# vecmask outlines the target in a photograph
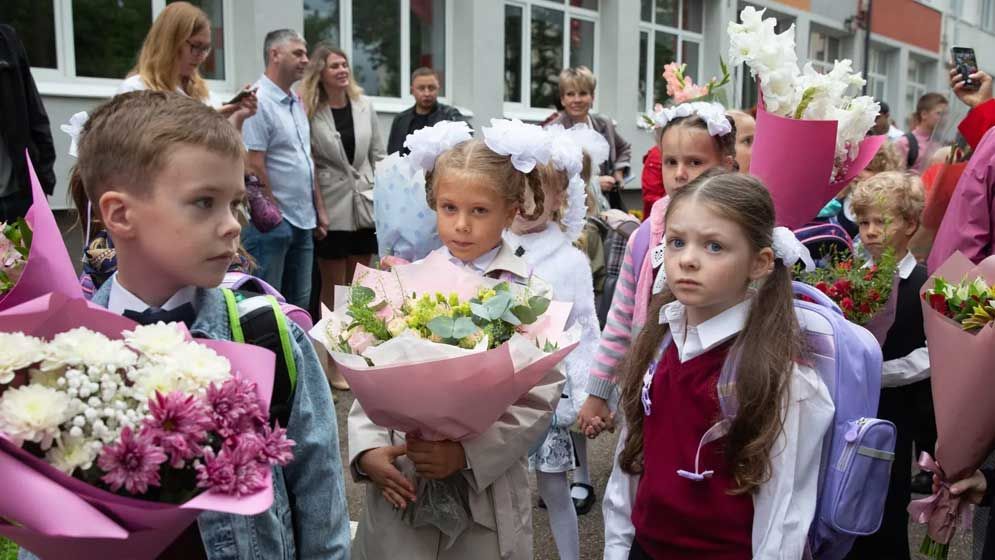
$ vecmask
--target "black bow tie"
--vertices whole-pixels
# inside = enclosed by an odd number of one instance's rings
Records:
[[[196,317],[196,311],[191,303],[187,303],[171,310],[165,310],[154,308],[149,308],[142,312],[138,312],[131,310],[125,310],[122,315],[142,325],[148,325],[160,322],[168,323],[175,322],[181,322],[185,324],[189,330]]]

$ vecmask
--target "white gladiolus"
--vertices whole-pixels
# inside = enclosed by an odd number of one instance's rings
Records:
[[[815,70],[811,63],[807,63],[801,73],[798,68],[793,26],[779,35],[775,31],[777,21],[773,18],[763,19],[763,12],[747,6],[740,14],[741,23],[731,22],[728,26],[730,41],[729,57],[731,65],[746,63],[759,83],[766,111],[789,118],[812,120],[838,120],[835,156],[834,176],[838,176],[847,162],[857,154],[860,143],[872,125],[880,109],[879,104],[869,97],[851,98],[847,93],[851,88],[862,87],[866,81],[858,74],[853,72],[851,60],[836,60],[830,73],[822,74]]]

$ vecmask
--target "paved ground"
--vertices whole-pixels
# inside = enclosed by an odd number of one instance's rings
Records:
[[[603,523],[599,504],[590,513],[579,518],[581,541],[581,560],[597,560],[602,558],[603,542]],[[594,485],[600,496],[610,473],[612,454],[616,441],[615,435],[608,437],[601,437],[589,444],[590,466]],[[549,527],[545,510],[537,507],[533,508],[534,522],[535,560],[557,560],[558,556]],[[346,444],[346,418],[353,399],[352,393],[335,391],[336,406],[339,423],[339,431],[343,458],[347,457]],[[363,507],[364,492],[362,488],[355,484],[347,477],[346,485],[351,519],[358,519]],[[957,535],[949,556],[949,560],[970,560],[970,532]],[[913,543],[913,551],[918,548],[924,533],[922,526],[915,525],[910,528],[910,543]],[[535,495],[535,488],[533,483],[533,495]]]

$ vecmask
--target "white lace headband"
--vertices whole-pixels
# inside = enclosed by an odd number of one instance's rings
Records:
[[[732,126],[727,117],[725,109],[721,104],[714,102],[690,102],[671,107],[656,106],[654,113],[648,117],[654,129],[665,127],[671,120],[696,115],[702,118],[706,124],[709,134],[713,136],[721,136],[732,132]]]
[[[783,265],[789,268],[794,267],[800,260],[804,265],[806,271],[813,271],[816,267],[809,249],[797,239],[793,231],[785,227],[779,226],[772,231],[772,248],[776,259],[781,260]],[[653,259],[652,264],[654,268],[659,268],[652,289],[653,295],[661,293],[666,286],[666,274],[663,266],[665,237],[648,257]]]
[[[547,131],[537,125],[527,124],[517,119],[508,120],[504,119],[491,119],[491,127],[481,127],[485,143],[495,153],[511,157],[511,161],[515,169],[523,173],[530,173],[537,164],[547,164],[551,157],[551,145]]]
[[[422,128],[408,135],[403,146],[409,150],[407,157],[408,162],[417,168],[421,168],[427,174],[434,169],[435,162],[442,153],[466,141],[470,140],[472,131],[467,123],[463,121],[442,121],[432,126]]]

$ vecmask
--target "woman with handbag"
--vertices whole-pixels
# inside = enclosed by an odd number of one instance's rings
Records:
[[[362,94],[362,89],[354,82],[346,54],[339,49],[319,44],[313,52],[302,82],[301,93],[310,121],[312,155],[315,162],[319,186],[329,217],[330,226],[327,236],[316,244],[315,250],[321,274],[321,301],[331,309],[333,305],[333,291],[335,285],[348,285],[358,263],[368,264],[377,250],[373,218],[373,169],[375,164],[385,157],[385,146],[371,101]]]

